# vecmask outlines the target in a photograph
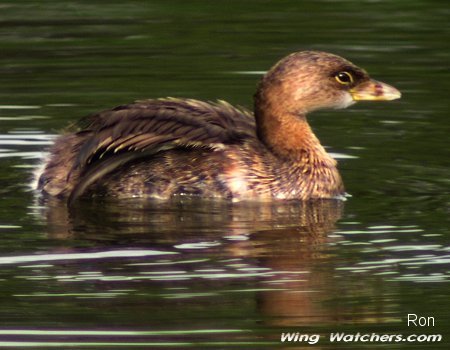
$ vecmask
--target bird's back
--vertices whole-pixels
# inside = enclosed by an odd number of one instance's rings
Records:
[[[206,166],[215,159],[221,165],[220,152],[233,145],[240,145],[247,142],[256,143],[254,119],[252,113],[242,108],[236,108],[225,102],[210,103],[196,100],[167,98],[163,99],[139,101],[132,104],[120,106],[88,117],[81,121],[79,131],[60,136],[50,150],[49,159],[39,179],[38,188],[51,196],[69,197],[73,200],[85,193],[91,187],[104,187],[104,179],[109,179],[112,189],[120,189],[126,184],[136,183],[152,177],[158,170],[175,171],[168,163],[174,164],[178,167],[184,165],[186,171],[182,174],[173,174],[174,177],[192,175],[192,179],[201,172],[201,167]],[[200,159],[204,162],[194,162],[189,165],[186,159]],[[192,153],[186,158],[186,152]]]

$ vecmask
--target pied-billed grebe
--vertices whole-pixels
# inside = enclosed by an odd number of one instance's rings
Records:
[[[305,51],[291,54],[280,61],[262,78],[254,98],[254,114],[242,108],[236,108],[223,101],[213,103],[187,99],[170,98],[146,100],[104,111],[85,119],[79,131],[59,137],[50,150],[50,155],[38,182],[38,189],[44,194],[68,199],[72,202],[83,195],[107,195],[119,197],[143,197],[167,199],[177,195],[229,198],[235,200],[258,199],[291,199],[334,198],[344,194],[344,188],[334,160],[325,151],[307,123],[306,113],[323,108],[344,108],[360,100],[380,101],[398,99],[401,93],[389,85],[370,79],[365,71],[339,56],[323,52]]]

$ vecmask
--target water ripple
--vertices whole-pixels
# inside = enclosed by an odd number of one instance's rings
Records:
[[[50,254],[28,255],[18,256],[0,257],[0,264],[18,264],[32,262],[42,262],[62,260],[79,260],[94,259],[117,258],[142,257],[147,256],[179,254],[174,252],[151,250],[129,250],[116,250],[96,252],[75,253],[59,254]]]

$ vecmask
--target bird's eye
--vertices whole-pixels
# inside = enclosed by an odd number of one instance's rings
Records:
[[[341,72],[340,72],[335,75],[335,79],[341,84],[345,85],[349,85],[353,83],[354,81],[352,76],[349,72],[343,71]]]

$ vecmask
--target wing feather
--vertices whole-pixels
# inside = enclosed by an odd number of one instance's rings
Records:
[[[91,116],[83,120],[84,128],[75,134],[79,140],[73,147],[73,156],[72,165],[67,177],[67,191],[72,201],[82,194],[87,188],[91,184],[129,161],[150,156],[158,152],[174,148],[195,146],[212,149],[217,149],[217,145],[235,144],[256,137],[254,119],[252,113],[242,108],[236,108],[223,101],[215,103],[186,99],[167,98],[163,99],[138,101],[132,104],[120,106]]]

